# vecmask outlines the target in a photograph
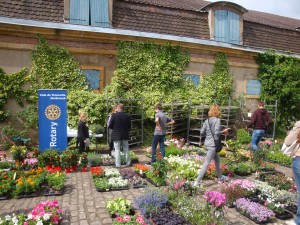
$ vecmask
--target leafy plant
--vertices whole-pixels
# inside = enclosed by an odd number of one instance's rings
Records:
[[[101,165],[101,155],[94,153],[88,153],[87,158],[88,161],[91,167],[93,167]]]
[[[93,179],[94,183],[96,187],[96,188],[104,190],[109,190],[111,186],[108,182],[108,179],[107,178],[103,178],[97,177]]]
[[[110,214],[115,214],[117,213],[119,215],[129,214],[132,207],[131,206],[131,202],[128,200],[122,197],[121,198],[117,198],[106,202],[106,207]]]
[[[51,173],[47,175],[46,179],[49,186],[54,189],[58,191],[59,191],[64,187],[66,176],[65,178],[65,174],[58,172],[56,173]]]
[[[251,137],[245,129],[238,129],[237,134],[237,141],[242,144],[247,144],[251,142]]]

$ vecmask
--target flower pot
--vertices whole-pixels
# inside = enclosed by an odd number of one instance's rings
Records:
[[[69,168],[65,168],[65,172],[68,173],[70,173],[71,169]]]
[[[52,168],[52,164],[51,163],[46,165],[46,169],[49,170]]]
[[[72,171],[76,171],[77,167],[77,165],[72,165],[71,168]]]
[[[82,172],[87,172],[87,167],[83,167],[82,170]]]
[[[280,213],[275,212],[276,219],[277,218],[283,220],[285,220],[293,218],[293,215],[290,211],[286,210],[284,212]]]

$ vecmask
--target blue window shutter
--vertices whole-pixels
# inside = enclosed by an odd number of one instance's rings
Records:
[[[240,16],[238,14],[228,11],[229,29],[229,43],[236,44],[240,44]]]
[[[106,27],[110,27],[109,16],[109,7],[108,0],[90,0],[91,6],[91,25],[94,26]]]
[[[261,86],[261,82],[258,80],[247,80],[246,87],[246,95],[260,95]]]
[[[89,0],[70,0],[70,23],[72,24],[89,25]]]
[[[224,42],[228,42],[228,11],[226,10],[215,10],[215,40],[218,41]]]

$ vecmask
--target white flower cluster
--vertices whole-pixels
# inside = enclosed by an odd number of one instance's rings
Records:
[[[111,186],[111,187],[115,188],[126,187],[128,186],[128,180],[126,179],[121,178],[123,177],[111,177],[113,178],[109,178],[108,182]]]
[[[119,177],[121,175],[118,169],[114,168],[106,168],[104,171],[106,177]]]

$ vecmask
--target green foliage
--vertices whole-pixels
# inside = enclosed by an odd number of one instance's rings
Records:
[[[32,63],[32,67],[31,76],[35,84],[33,87],[37,92],[37,89],[67,89],[68,91],[75,90],[83,90],[87,89],[87,85],[85,77],[79,66],[79,62],[75,60],[71,53],[66,49],[60,46],[55,45],[53,46],[48,45],[47,40],[44,38],[39,36],[38,38],[39,42],[35,49],[31,52]]]
[[[169,44],[163,45],[159,45],[152,43],[128,42],[123,41],[118,44],[117,65],[118,67],[112,80],[111,85],[106,88],[104,92],[104,95],[110,98],[115,98],[119,97],[126,98],[133,98],[137,99],[144,96],[144,108],[146,112],[146,117],[151,118],[153,117],[153,106],[163,99],[164,102],[169,101],[174,97],[180,97],[180,98],[189,96],[189,91],[195,89],[195,86],[186,81],[182,76],[183,71],[188,65],[190,56],[188,52],[183,50],[178,46],[172,46]]]
[[[215,60],[215,64],[213,70],[210,74],[204,74],[201,82],[199,88],[199,92],[202,93],[202,98],[208,103],[212,103],[215,99],[219,104],[223,104],[228,102],[229,96],[230,98],[233,90],[232,82],[233,84],[233,77],[229,70],[229,65],[228,63],[226,54],[222,53],[218,53],[216,56]]]
[[[105,100],[104,95],[99,94],[89,91],[70,91],[68,94],[68,123],[70,127],[77,128],[79,117],[79,111],[84,111],[89,114],[88,115],[88,123],[94,127],[95,131],[101,126],[105,126],[106,116],[106,104]]]
[[[278,123],[282,126],[290,125],[290,121],[295,121],[300,119],[299,109],[300,95],[300,59],[295,57],[275,54],[274,52],[268,52],[264,53],[260,53],[257,60],[259,65],[259,70],[258,77],[260,80],[262,85],[260,98],[265,100],[268,102],[273,102],[277,99],[279,107],[278,110],[277,119]]]
[[[16,100],[19,105],[23,106],[25,102],[30,102],[30,97],[32,93],[30,89],[25,89],[25,84],[29,81],[29,77],[27,75],[28,67],[27,69],[26,67],[15,73],[9,74],[5,74],[3,70],[0,67],[0,121],[5,121],[9,116],[11,114],[3,109],[4,105],[7,103],[8,99],[12,99]]]
[[[237,141],[242,144],[246,144],[250,143],[251,139],[251,137],[245,129],[239,129],[237,132]]]

